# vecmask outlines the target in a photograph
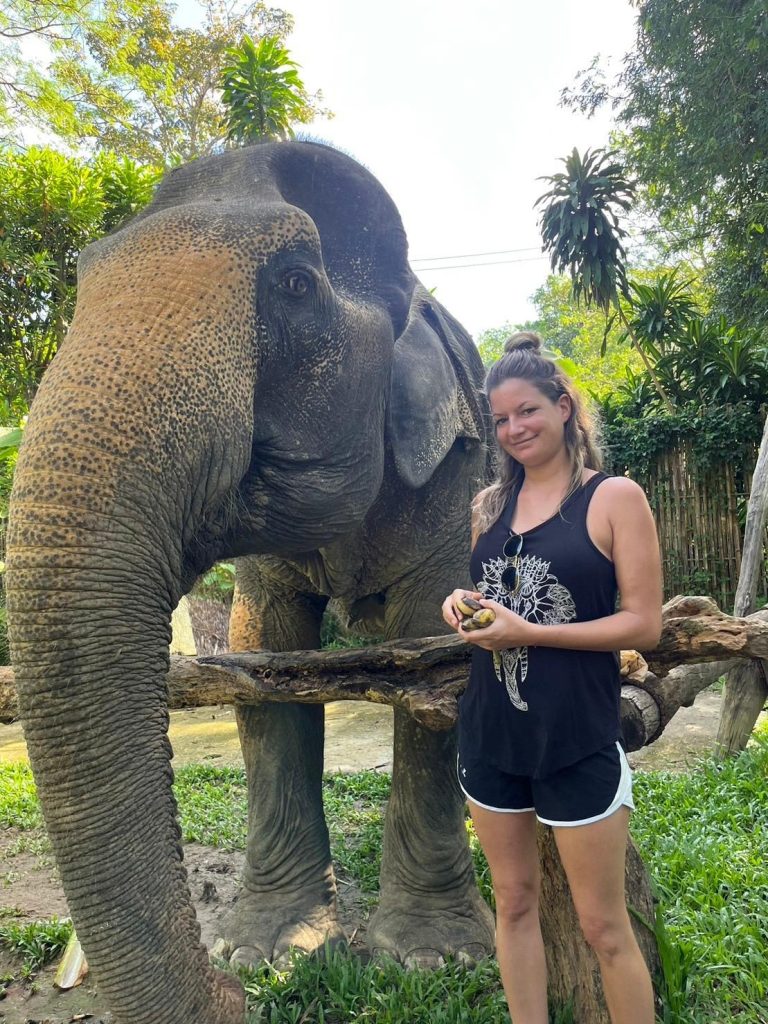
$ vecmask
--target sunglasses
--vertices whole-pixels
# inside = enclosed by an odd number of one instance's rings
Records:
[[[517,594],[521,586],[522,580],[520,572],[520,559],[523,543],[523,537],[510,530],[510,535],[503,545],[502,554],[508,563],[501,574],[500,579],[502,585],[509,596],[513,596]]]

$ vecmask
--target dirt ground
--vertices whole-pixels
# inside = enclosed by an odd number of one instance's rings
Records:
[[[29,921],[68,914],[52,857],[29,835],[11,829],[0,832],[0,923]],[[355,701],[327,705],[325,766],[327,771],[391,770],[392,718],[390,709]],[[82,1020],[92,1024],[108,1024],[111,1015],[102,1011],[97,992],[87,978],[81,986],[63,994],[53,987],[54,966],[39,973],[32,984],[10,981],[0,1002],[1,1024],[66,1024]],[[640,770],[683,770],[712,748],[719,718],[720,695],[711,689],[700,694],[692,708],[681,710],[656,743],[630,756],[631,765]],[[192,844],[185,846],[185,862],[204,943],[209,946],[214,942],[217,921],[236,898],[243,855]],[[171,713],[171,732],[175,765],[205,762],[226,765],[242,764],[232,708],[216,707]],[[344,927],[361,939],[365,929],[355,889],[340,887],[339,900]],[[0,726],[0,761],[15,761],[27,758],[20,726]],[[3,989],[3,979],[18,974],[18,963],[0,950],[0,993]]]

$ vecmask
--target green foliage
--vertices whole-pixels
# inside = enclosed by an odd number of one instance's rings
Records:
[[[174,789],[177,802],[179,819],[185,841],[201,843],[229,850],[244,849],[247,831],[247,789],[244,769],[196,765],[182,767],[174,772]]]
[[[690,404],[679,407],[672,414],[653,406],[650,412],[637,404],[621,403],[610,397],[599,405],[603,420],[602,447],[612,472],[618,474],[628,472],[632,477],[641,478],[647,474],[661,453],[688,441],[692,442],[692,452],[695,463],[702,468],[710,468],[727,461],[746,461],[748,456],[760,442],[764,422],[754,406],[746,403],[722,406]]]
[[[677,269],[661,273],[654,281],[647,283],[629,281],[629,312],[627,316],[626,337],[631,332],[636,336],[642,348],[657,361],[677,340],[697,313],[697,303],[690,291],[690,281],[679,281]]]
[[[28,978],[41,967],[55,959],[64,950],[72,932],[72,922],[68,919],[61,920],[55,917],[47,920],[24,923],[0,924],[0,947],[23,959],[22,976]]]
[[[32,147],[24,153],[0,149],[0,389],[3,395],[0,423],[16,426],[26,413],[44,371],[64,337],[74,309],[77,257],[84,246],[148,203],[159,173],[154,167],[140,167],[128,160],[105,153],[92,162],[66,157],[50,149]]]
[[[381,859],[381,841],[385,804],[390,795],[391,776],[373,771],[366,771],[354,774],[339,773],[325,776],[323,796],[330,834],[333,859],[339,878],[353,880],[363,894],[378,894]]]
[[[53,59],[47,70],[22,58],[9,37],[0,60],[6,67],[5,107],[19,120],[29,122],[74,146],[110,150],[138,161],[166,165],[212,153],[224,145],[220,76],[230,50],[245,37],[284,39],[292,30],[293,20],[285,11],[269,7],[260,0],[203,0],[203,25],[193,28],[178,28],[173,21],[175,5],[165,0],[36,0],[41,10],[35,13],[32,5],[15,1],[18,11],[17,30],[32,30],[47,40]],[[319,108],[320,94],[303,96],[302,120],[327,113]],[[46,28],[43,11],[58,12],[58,25]]]
[[[480,333],[477,339],[477,345],[484,367],[488,368],[502,356],[505,340],[520,328],[508,323],[501,327],[488,329]]]
[[[628,180],[624,167],[615,158],[615,153],[601,150],[586,151],[583,158],[575,148],[565,161],[565,173],[544,177],[552,187],[536,201],[536,206],[543,206],[540,223],[544,248],[551,253],[551,265],[554,272],[570,271],[574,298],[583,297],[587,305],[593,302],[605,311],[618,300],[618,293],[626,293],[625,251],[620,240],[627,234],[619,223],[617,210],[629,211],[635,186]]]
[[[322,619],[320,634],[320,645],[322,649],[343,650],[367,647],[382,642],[383,637],[376,635],[363,635],[350,630],[342,621],[333,609],[332,605],[328,605]]]
[[[226,108],[224,119],[227,141],[246,144],[262,140],[293,138],[293,124],[309,123],[316,115],[298,72],[298,65],[291,59],[288,51],[277,37],[266,36],[257,42],[246,36],[237,48],[229,49],[226,54],[226,63],[221,72],[222,100]]]
[[[648,921],[632,907],[628,908],[631,915],[653,933],[655,940],[660,963],[660,970],[654,984],[662,1006],[662,1024],[682,1024],[684,1011],[688,1001],[689,987],[689,979],[687,953],[682,947],[673,941],[666,926],[661,904],[656,902],[653,922]]]
[[[405,971],[393,961],[364,963],[350,954],[335,952],[321,958],[301,956],[291,972],[280,972],[271,967],[239,972],[247,993],[250,1024],[297,1024],[311,1020],[323,1024],[346,1024],[350,1021],[364,1021],[369,1024],[450,1024],[497,1024],[508,1017],[496,963],[488,958],[470,970],[453,962],[435,971],[419,970]],[[568,1024],[562,1016],[552,1021]]]
[[[17,452],[22,439],[23,431],[21,427],[0,427],[0,461],[9,459]]]
[[[193,591],[193,596],[207,600],[218,601],[225,604],[231,604],[235,585],[235,565],[230,562],[218,562],[198,580]]]
[[[768,886],[768,803],[765,798],[768,773],[768,735],[757,733],[757,742],[732,761],[705,760],[691,774],[651,773],[636,776],[636,795],[640,811],[633,816],[632,831],[653,877],[662,903],[673,972],[679,989],[664,1020],[677,1024],[729,1019],[741,1022],[758,1022],[768,1000],[768,968],[764,953],[768,939],[764,909]]]
[[[25,830],[35,829],[42,826],[42,818],[35,785],[29,765],[18,763],[0,763],[0,826],[8,828],[12,827]]]
[[[629,373],[624,391],[629,397],[643,387],[650,399],[650,385],[658,383],[664,393],[674,398],[677,404],[696,403],[701,405],[752,402],[756,406],[763,401],[768,390],[768,348],[765,338],[760,332],[729,324],[724,317],[702,316],[701,297],[691,288],[693,281],[680,281],[677,269],[671,269],[646,282],[630,281],[628,295],[622,303],[623,318],[626,328],[621,340],[629,336],[645,357],[648,367],[645,384],[633,373]]]
[[[615,392],[619,381],[623,380],[628,369],[637,370],[642,364],[638,354],[620,343],[621,332],[615,324],[607,329],[604,312],[594,306],[588,307],[574,299],[568,277],[551,275],[531,298],[538,313],[534,320],[513,327],[509,325],[494,332],[487,332],[481,336],[479,346],[485,362],[483,343],[486,336],[494,339],[494,349],[488,348],[488,353],[497,359],[496,350],[500,354],[504,339],[516,330],[531,330],[540,334],[547,348],[572,361],[574,368],[567,371],[584,394],[601,399]],[[603,343],[607,332],[607,344],[603,352]],[[499,338],[497,348],[494,335]]]
[[[642,184],[642,197],[659,218],[668,244],[675,253],[701,247],[707,259],[707,274],[716,290],[716,307],[732,320],[743,319],[758,327],[768,322],[768,280],[764,271],[768,254],[768,172],[765,143],[768,132],[768,33],[764,0],[640,0],[637,5],[637,33],[634,48],[626,55],[617,81],[611,83],[596,61],[573,90],[565,90],[565,103],[589,112],[606,102],[612,102],[620,130],[614,141]]]

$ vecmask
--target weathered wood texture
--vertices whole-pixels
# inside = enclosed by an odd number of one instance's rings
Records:
[[[760,574],[763,566],[766,517],[768,513],[768,419],[767,417],[752,481],[748,503],[742,556],[733,614],[739,616],[747,615],[754,610]],[[765,661],[754,661],[738,667],[728,675],[717,739],[718,748],[725,754],[737,752],[745,748],[768,692],[765,673],[768,666]]]
[[[170,708],[174,709],[233,703],[252,704],[268,701],[319,703],[340,700],[363,700],[389,705],[409,712],[424,726],[438,730],[451,727],[457,718],[457,699],[467,683],[469,648],[458,637],[441,637],[393,641],[372,648],[342,651],[258,652],[195,658],[172,655],[168,680]],[[768,610],[740,620],[724,614],[707,598],[681,597],[665,604],[663,632],[658,647],[643,658],[623,658],[622,717],[628,750],[638,749],[657,738],[679,707],[691,705],[697,693],[715,679],[720,671],[674,672],[674,666],[732,658],[768,657]],[[17,715],[12,669],[0,669],[0,722],[11,722]]]

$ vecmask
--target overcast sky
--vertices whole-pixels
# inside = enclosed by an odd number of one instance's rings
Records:
[[[317,122],[308,129],[357,157],[378,176],[399,207],[409,239],[411,259],[422,280],[472,333],[528,318],[533,312],[528,299],[546,277],[548,264],[541,254],[533,202],[546,187],[535,178],[560,170],[558,160],[573,149],[606,145],[610,128],[610,113],[589,121],[558,107],[559,92],[598,53],[618,59],[631,47],[635,13],[627,0],[544,0],[522,3],[517,0],[386,0],[274,0],[295,17],[295,31],[287,43],[309,90],[322,89],[326,106],[335,112],[334,120]],[[196,0],[180,0],[177,20],[188,24],[200,15]],[[442,257],[520,249],[497,256],[442,259]],[[488,266],[465,266],[494,260],[517,261]],[[425,270],[437,266],[453,267],[458,269]]]

